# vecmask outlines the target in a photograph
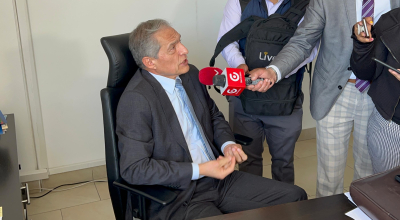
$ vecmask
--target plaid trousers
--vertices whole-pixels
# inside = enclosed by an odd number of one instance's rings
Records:
[[[339,96],[336,102],[326,117],[317,122],[317,153],[318,157],[317,180],[317,197],[326,196],[343,193],[344,172],[346,165],[350,135],[354,125],[353,137],[354,137],[353,147],[354,167],[354,180],[373,174],[370,156],[368,151],[367,142],[367,124],[374,107],[374,105],[367,93],[368,89],[362,93],[355,87],[354,83],[347,83],[343,91]]]

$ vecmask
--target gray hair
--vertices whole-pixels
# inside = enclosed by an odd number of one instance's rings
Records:
[[[129,48],[132,54],[135,61],[140,68],[144,69],[145,67],[142,61],[143,57],[152,57],[158,59],[158,53],[161,46],[157,40],[154,36],[155,33],[161,29],[167,27],[171,27],[169,23],[162,19],[155,19],[153,20],[149,20],[145,22],[140,23],[137,28],[132,31],[129,37]]]

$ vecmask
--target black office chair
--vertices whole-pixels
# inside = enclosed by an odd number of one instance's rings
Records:
[[[125,220],[125,215],[127,196],[127,191],[137,196],[132,202],[135,218],[146,219],[145,199],[150,199],[165,205],[170,203],[175,200],[177,194],[162,186],[148,186],[130,185],[123,180],[120,175],[119,165],[118,138],[115,132],[116,120],[116,111],[119,100],[126,86],[138,68],[134,61],[128,46],[129,33],[120,35],[101,38],[101,43],[109,59],[109,72],[107,84],[107,88],[101,89],[101,96],[103,113],[106,161],[107,176],[110,195],[116,219],[121,220]]]
[[[152,200],[161,204],[166,205],[174,201],[177,195],[166,187],[160,186],[130,185],[123,180],[120,175],[119,163],[118,138],[115,132],[116,124],[116,112],[119,99],[128,83],[138,68],[132,56],[128,46],[129,38],[129,33],[125,34],[101,38],[101,43],[106,53],[109,60],[109,71],[107,87],[101,90],[101,97],[103,113],[106,160],[107,177],[110,195],[116,219],[119,220],[124,220],[127,201],[128,192],[133,195],[132,208],[133,212],[135,218],[139,218],[143,220],[147,220],[146,211],[146,199]],[[236,142],[245,145],[249,144],[253,139],[236,134],[235,135]]]

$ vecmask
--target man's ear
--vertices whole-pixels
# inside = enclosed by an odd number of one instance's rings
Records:
[[[148,57],[143,57],[142,59],[142,63],[149,69],[153,70],[153,69],[155,70],[156,69],[155,62],[154,58]]]

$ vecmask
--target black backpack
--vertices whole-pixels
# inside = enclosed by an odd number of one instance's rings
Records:
[[[218,42],[213,56],[210,61],[211,68],[215,63],[215,59],[224,48],[231,43],[242,39],[247,38],[245,49],[245,61],[250,70],[257,68],[268,66],[274,58],[288,42],[295,32],[298,24],[304,15],[310,0],[291,0],[291,6],[283,15],[277,14],[270,15],[267,19],[255,16],[251,16],[244,20],[224,35]],[[253,115],[276,116],[290,115],[293,111],[296,101],[299,96],[303,96],[301,89],[301,84],[304,71],[304,67],[298,71],[302,74],[294,74],[287,78],[283,78],[265,93],[255,92],[246,89],[240,96],[241,102],[245,113]],[[242,12],[249,1],[244,0],[240,0]],[[264,10],[267,10],[265,5]]]

